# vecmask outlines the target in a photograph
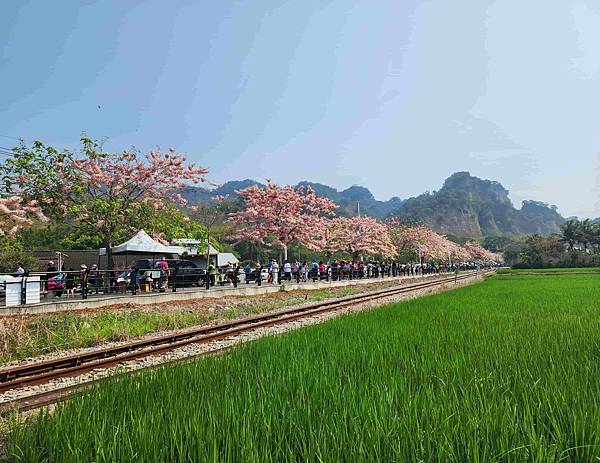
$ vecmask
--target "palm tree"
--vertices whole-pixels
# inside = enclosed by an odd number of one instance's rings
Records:
[[[579,231],[579,221],[571,219],[562,224],[560,227],[561,232],[559,236],[559,241],[567,245],[570,251],[573,251],[575,245],[578,241]]]
[[[588,219],[582,220],[584,221],[579,222],[577,238],[579,242],[583,245],[585,253],[587,252],[588,246],[593,239],[595,234],[595,230],[596,228],[595,224]]]
[[[593,232],[590,244],[594,247],[597,253],[600,248],[600,226],[597,222],[592,222],[593,230]]]

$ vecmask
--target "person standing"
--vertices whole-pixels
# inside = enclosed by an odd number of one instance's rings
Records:
[[[267,275],[268,273],[267,282],[269,284],[273,282],[272,273],[272,269],[273,261],[271,258],[268,262],[268,268]]]
[[[272,263],[271,267],[272,283],[276,285],[278,284],[279,265],[278,264],[276,260],[273,260]]]
[[[316,282],[318,278],[319,267],[317,262],[314,258],[311,264],[311,273],[313,282]]]
[[[165,273],[168,273],[169,266],[167,261],[166,260],[164,256],[163,256],[160,261],[160,265],[162,269]]]
[[[89,283],[91,284],[93,291],[94,289],[95,294],[99,294],[99,290],[100,282],[101,282],[100,275],[97,264],[92,264],[92,266],[89,275]]]
[[[251,278],[252,269],[250,264],[249,262],[244,266],[245,282],[247,284],[249,284],[249,281]]]
[[[325,278],[326,276],[326,266],[324,262],[323,261],[319,261],[318,266],[318,279],[321,280]]]
[[[169,266],[164,256],[163,256],[160,261],[161,279],[161,287],[165,288],[165,290],[168,286]]]
[[[285,281],[286,280],[291,282],[292,278],[292,267],[289,261],[285,261],[283,268]]]
[[[66,294],[67,298],[74,296],[75,273],[75,269],[71,267],[70,267],[65,279],[65,284]]]
[[[257,261],[255,272],[256,272],[256,281],[258,286],[261,286],[262,284],[262,265],[260,261]]]
[[[232,280],[233,282],[234,288],[237,288],[238,284],[238,278],[239,268],[237,264],[238,263],[234,263],[232,272],[233,272]]]
[[[24,268],[22,263],[21,262],[17,262],[16,265],[15,275],[18,277],[22,277],[26,275],[26,271]]]
[[[87,299],[88,291],[88,283],[89,271],[86,265],[84,264],[80,264],[79,278],[81,286],[81,291],[82,299]],[[136,274],[138,273],[134,270]]]
[[[208,272],[209,286],[214,286],[216,282],[216,268],[214,264],[210,263],[208,267]]]

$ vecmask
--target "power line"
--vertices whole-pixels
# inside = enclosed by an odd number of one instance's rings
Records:
[[[22,139],[22,137],[19,138],[6,135],[2,134],[0,134],[0,137],[11,139],[18,140]]]

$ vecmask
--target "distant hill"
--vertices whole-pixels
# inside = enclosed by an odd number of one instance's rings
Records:
[[[178,192],[187,200],[190,205],[209,202],[216,196],[228,196],[233,197],[237,196],[236,191],[241,190],[254,185],[264,186],[263,184],[249,179],[238,181],[229,181],[218,187],[213,189],[208,189],[201,187],[190,186],[179,189]]]
[[[402,204],[401,200],[395,197],[387,201],[377,201],[368,189],[360,186],[352,186],[347,189],[340,191],[326,185],[318,183],[304,181],[297,184],[296,186],[312,187],[318,195],[333,200],[338,206],[337,214],[344,216],[356,215],[360,203],[360,213],[379,218],[385,218]],[[264,186],[262,183],[247,179],[240,181],[229,181],[216,188],[211,190],[200,187],[186,187],[179,190],[180,194],[191,204],[209,202],[216,196],[228,195],[235,200],[236,191],[253,185]]]
[[[498,182],[480,179],[471,175],[467,172],[458,172],[449,177],[439,191],[425,194],[407,200],[394,212],[399,215],[424,223],[439,232],[468,237],[519,235],[535,233],[546,235],[558,232],[560,226],[565,220],[556,210],[556,206],[534,201],[524,201],[520,211],[514,207],[508,196],[508,191]]]
[[[339,206],[338,214],[347,216],[356,215],[360,206],[360,213],[366,215],[379,218],[385,218],[401,206],[402,201],[399,197],[394,197],[387,201],[378,201],[367,188],[359,186],[352,186],[342,191],[339,191],[326,185],[304,181],[298,184],[298,186],[311,186],[319,196],[325,197],[335,202]]]
[[[398,196],[386,201],[378,201],[367,188],[360,186],[353,186],[341,191],[323,184],[304,181],[297,186],[311,186],[318,195],[329,198],[338,205],[338,214],[347,216],[355,215],[359,203],[361,214],[383,219],[392,215],[400,216],[415,222],[423,223],[439,232],[462,237],[509,236],[537,233],[544,235],[559,232],[559,227],[565,220],[556,210],[556,206],[534,201],[524,201],[521,209],[516,209],[508,197],[508,191],[499,182],[480,179],[471,175],[467,172],[457,172],[447,179],[439,191],[420,195],[403,201]],[[231,181],[211,190],[199,187],[187,187],[179,191],[190,203],[209,202],[215,195],[229,195],[232,199],[236,198],[236,191],[252,185],[265,186],[253,180],[248,179],[240,181]]]

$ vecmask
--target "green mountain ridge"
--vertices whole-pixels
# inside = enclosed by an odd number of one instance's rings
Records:
[[[422,223],[441,233],[464,237],[478,238],[485,236],[515,236],[536,233],[546,236],[559,231],[559,227],[565,220],[557,211],[555,206],[536,201],[524,201],[520,210],[516,209],[508,197],[509,192],[498,182],[471,176],[469,172],[457,172],[448,177],[440,190],[403,200],[397,197],[384,201],[376,200],[369,189],[362,186],[355,185],[341,191],[323,184],[306,181],[300,182],[297,186],[311,186],[318,195],[329,198],[338,205],[338,214],[345,216],[356,215],[360,204],[360,213],[381,219],[391,216],[398,216],[412,222]],[[254,185],[264,186],[251,178],[239,181],[230,181],[216,188],[186,187],[179,191],[191,204],[210,202],[216,195],[228,195],[233,199],[237,198],[236,191]]]
[[[440,232],[467,237],[496,236],[515,236],[536,233],[546,236],[560,231],[559,227],[565,220],[557,211],[555,206],[536,201],[524,201],[521,209],[516,209],[508,197],[509,192],[499,182],[479,179],[466,172],[457,172],[449,177],[439,191],[425,194],[406,200],[396,212],[401,217],[406,217],[423,223]]]

